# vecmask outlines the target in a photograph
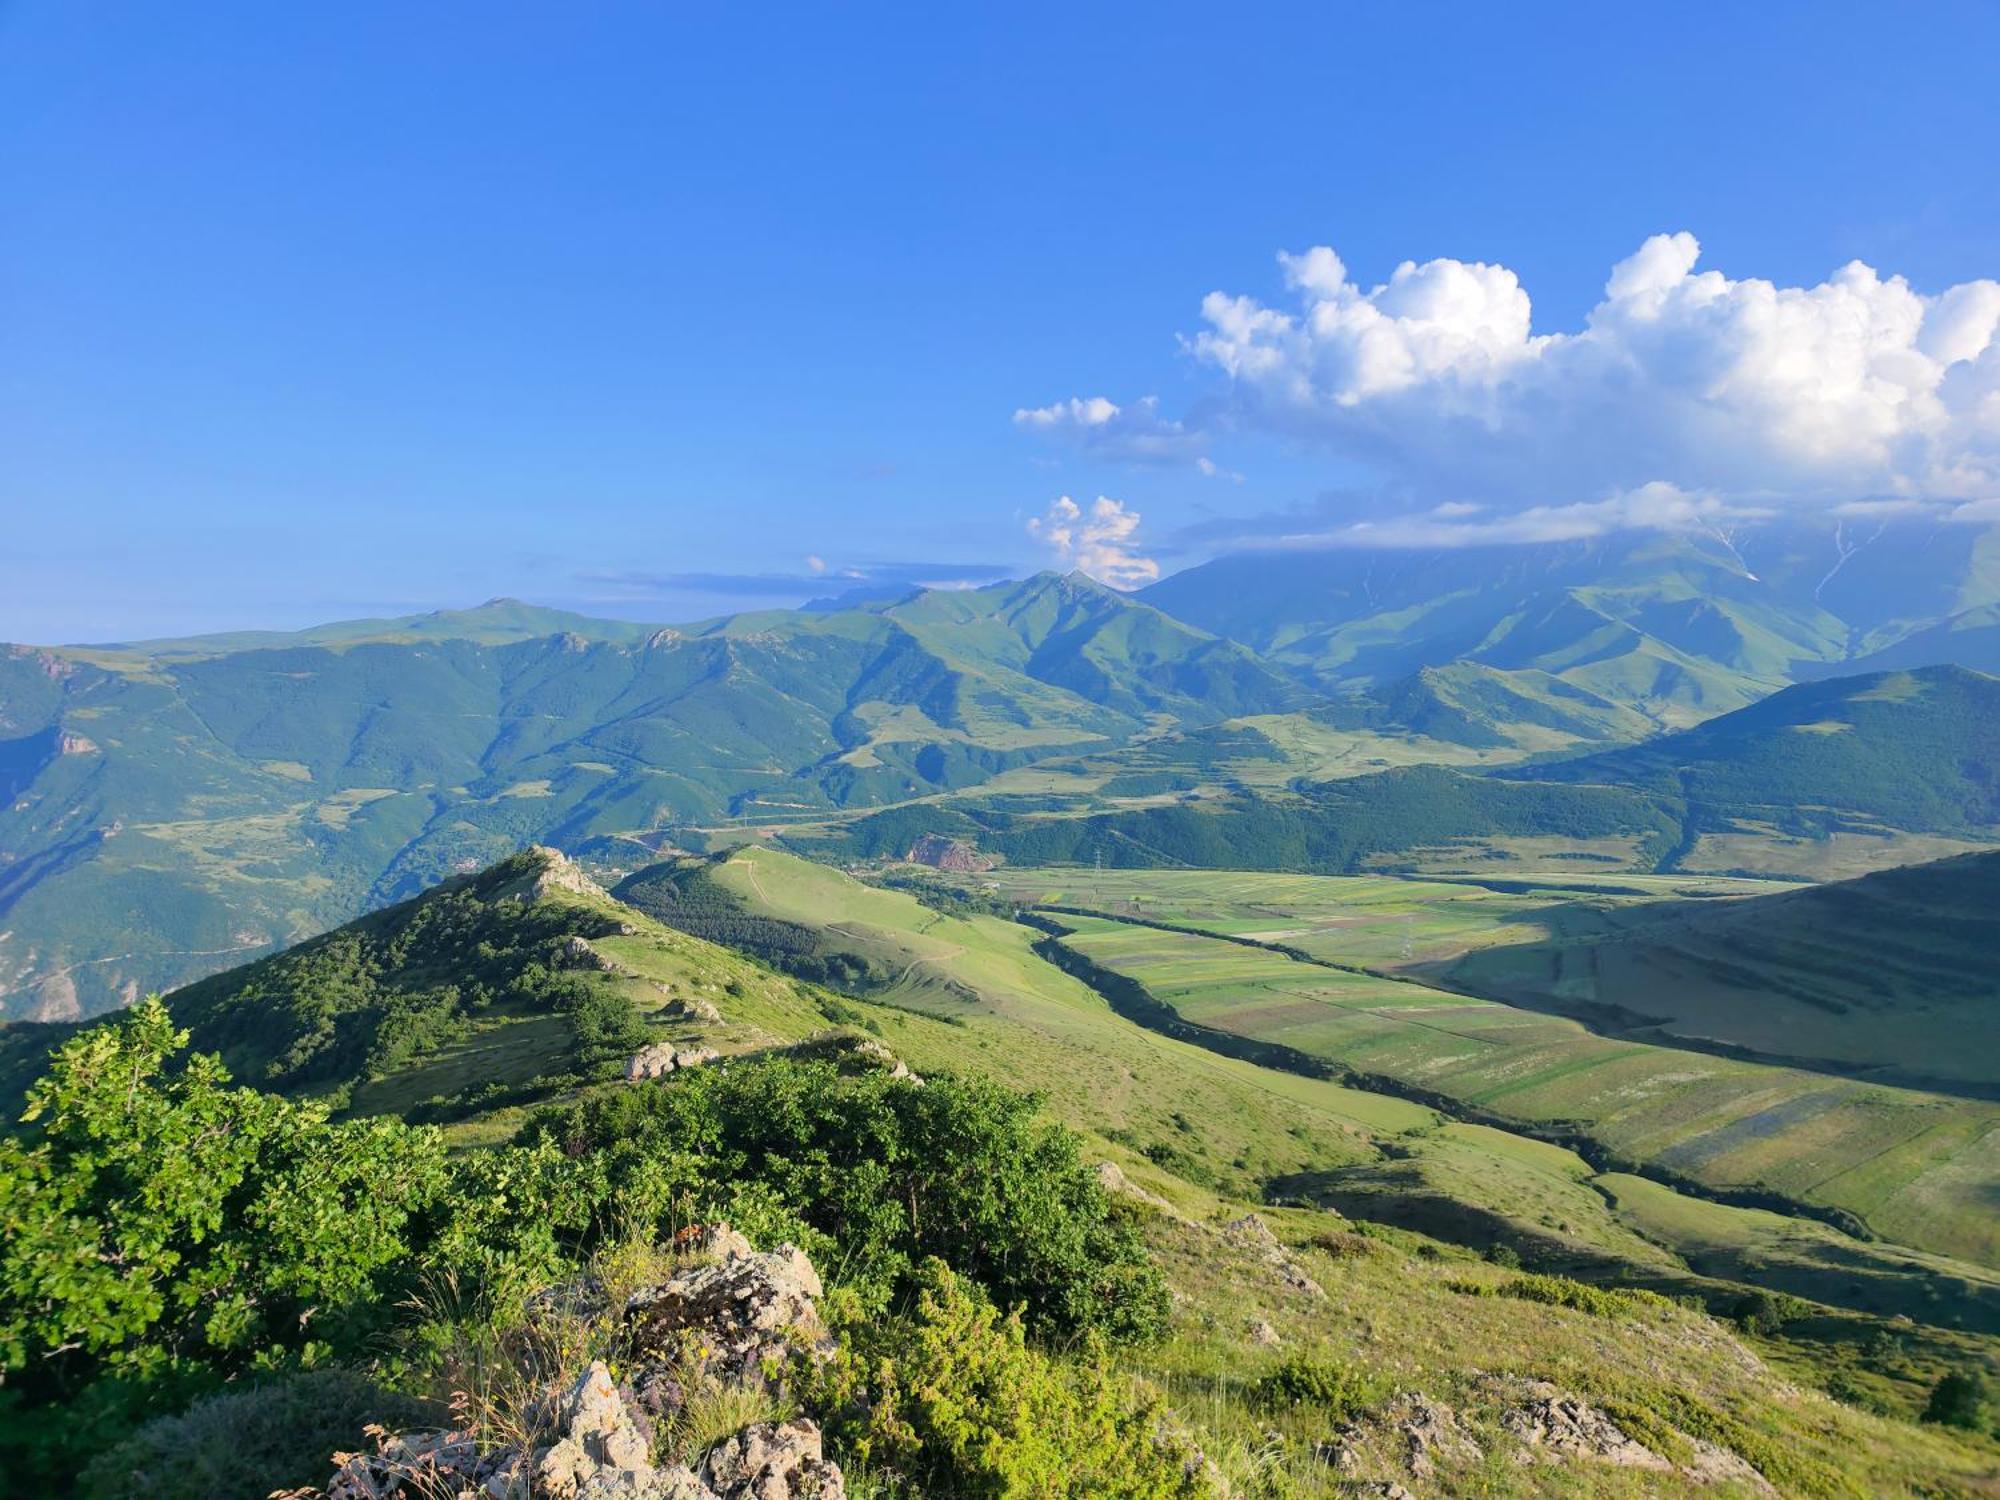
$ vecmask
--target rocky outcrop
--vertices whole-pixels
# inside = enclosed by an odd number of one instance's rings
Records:
[[[786,1049],[794,1057],[832,1060],[844,1074],[857,1074],[874,1071],[885,1072],[892,1078],[922,1085],[924,1080],[916,1074],[883,1043],[872,1038],[836,1031],[813,1036]]]
[[[1501,1425],[1524,1445],[1524,1460],[1539,1455],[1555,1458],[1584,1458],[1624,1467],[1664,1471],[1674,1468],[1668,1460],[1627,1435],[1608,1415],[1576,1396],[1545,1382],[1532,1382],[1526,1389],[1525,1398],[1502,1414]]]
[[[634,1294],[623,1310],[625,1338],[638,1364],[632,1381],[650,1411],[662,1414],[678,1408],[687,1384],[707,1379],[762,1387],[797,1354],[829,1355],[833,1345],[815,1306],[823,1288],[807,1256],[790,1244],[768,1253],[738,1253],[732,1243],[723,1259],[686,1271],[663,1284]],[[700,1334],[690,1347],[689,1333]]]
[[[1170,1202],[1131,1181],[1115,1162],[1106,1161],[1097,1164],[1093,1171],[1099,1186],[1107,1193],[1128,1198],[1177,1219],[1184,1217]]]
[[[1545,1381],[1514,1382],[1499,1424],[1522,1444],[1515,1457],[1521,1462],[1589,1462],[1677,1476],[1695,1486],[1728,1485],[1733,1492],[1769,1495],[1777,1493],[1758,1471],[1736,1453],[1707,1440],[1683,1436],[1693,1456],[1678,1465],[1630,1436],[1607,1414],[1580,1397]]]
[[[1404,1462],[1413,1478],[1428,1480],[1436,1477],[1440,1460],[1451,1465],[1475,1464],[1485,1455],[1452,1408],[1419,1392],[1405,1392],[1397,1396],[1386,1415],[1392,1429],[1404,1443]]]
[[[634,1294],[621,1311],[617,1355],[632,1375],[621,1384],[601,1360],[551,1389],[527,1413],[523,1436],[493,1442],[475,1429],[393,1435],[376,1428],[374,1453],[336,1455],[337,1471],[322,1500],[665,1500],[845,1500],[844,1473],[824,1456],[820,1428],[808,1418],[751,1423],[695,1456],[699,1469],[656,1455],[692,1396],[703,1390],[749,1387],[774,1395],[797,1359],[828,1357],[833,1349],[816,1307],[821,1282],[806,1256],[791,1245],[760,1255],[735,1231],[717,1224],[683,1234],[674,1247],[691,1262],[667,1281]],[[582,1280],[544,1292],[537,1305],[573,1313],[607,1314],[602,1285]]]
[[[1294,1289],[1314,1298],[1324,1298],[1326,1294],[1323,1288],[1291,1255],[1260,1215],[1253,1213],[1224,1224],[1221,1232],[1225,1239],[1261,1259],[1283,1281]]]
[[[716,1049],[698,1046],[677,1048],[672,1042],[651,1043],[640,1049],[627,1062],[625,1076],[628,1082],[639,1082],[663,1077],[678,1070],[699,1066],[718,1059],[721,1055]]]
[[[712,1002],[698,997],[676,997],[670,989],[655,986],[670,997],[661,1014],[675,1020],[719,1024],[723,1019],[719,1010]]]
[[[839,1467],[823,1458],[820,1430],[811,1420],[798,1419],[782,1424],[756,1423],[716,1445],[704,1462],[703,1479],[717,1496],[750,1500],[845,1500],[844,1476]]]

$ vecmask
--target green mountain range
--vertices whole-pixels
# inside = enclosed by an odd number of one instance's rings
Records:
[[[1804,676],[1828,675],[1906,642],[1907,655],[1880,665],[1927,665],[1966,660],[1946,623],[2000,602],[2000,528],[1908,521],[1768,524],[1727,533],[1641,532],[1570,542],[1453,548],[1359,548],[1236,554],[1172,575],[1140,596],[1179,618],[1245,643],[1304,676],[1335,686],[1394,680],[1424,667],[1467,661],[1510,671],[1533,670],[1641,711],[1664,727],[1681,727],[1740,706]]]
[[[1471,774],[1439,765],[1415,765],[1293,786],[1284,797],[1235,792],[1057,817],[994,799],[916,804],[786,835],[795,847],[845,858],[903,857],[926,834],[1019,864],[1082,863],[1127,868],[1205,868],[1346,873],[1371,869],[1496,875],[1551,867],[1830,876],[1932,857],[2000,840],[2000,679],[1954,666],[1799,685],[1697,727],[1616,750]]]
[[[2000,587],[1991,529],[1899,527],[1833,539],[1773,528],[1726,538],[1653,533],[1585,543],[1421,553],[1345,552],[1223,559],[1134,596],[1052,573],[969,591],[918,591],[669,627],[599,620],[498,599],[476,609],[322,627],[92,646],[0,648],[0,1017],[91,1015],[314,933],[539,840],[627,869],[664,847],[711,848],[769,829],[810,850],[904,854],[914,834],[934,830],[1004,858],[1328,869],[1501,867],[1553,857],[1617,868],[1747,869],[1817,878],[1955,852],[1992,836],[1989,678],[1915,670],[1905,701],[1871,700],[1844,679],[1793,685],[1846,662],[1984,649]],[[1708,756],[1683,776],[1660,757]]]
[[[643,629],[494,603],[477,611],[328,628],[298,639],[229,637],[74,650],[11,648],[0,660],[0,997],[8,1014],[88,1014],[318,929],[535,839],[645,838],[674,825],[718,819],[796,817],[936,793],[1057,752],[1114,745],[1164,726],[1211,724],[1233,713],[1284,711],[1304,698],[1299,687],[1249,654],[1081,578],[1049,575],[965,594],[928,593],[865,609],[740,616],[683,629]]]

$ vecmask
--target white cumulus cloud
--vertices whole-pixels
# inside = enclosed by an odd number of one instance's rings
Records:
[[[1929,297],[1857,260],[1815,286],[1789,287],[1697,268],[1701,247],[1690,233],[1654,236],[1611,271],[1603,296],[1578,332],[1535,334],[1528,292],[1506,266],[1446,259],[1399,265],[1385,283],[1364,289],[1326,246],[1279,258],[1294,305],[1280,308],[1217,292],[1202,303],[1206,328],[1185,344],[1229,382],[1228,421],[1313,440],[1375,467],[1387,487],[1424,507],[1447,501],[1504,509],[1509,519],[1465,521],[1468,528],[1693,524],[1749,509],[1891,500],[1960,507],[2000,497],[2000,282],[1974,280]],[[1432,511],[1423,525],[1454,524]]]
[[[1028,520],[1027,531],[1048,547],[1062,564],[1078,569],[1117,589],[1134,589],[1159,578],[1159,563],[1137,552],[1135,543],[1142,516],[1119,501],[1101,495],[1086,509],[1065,494],[1053,502],[1044,515]]]

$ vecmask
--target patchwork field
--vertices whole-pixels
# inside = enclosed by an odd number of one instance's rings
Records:
[[[1322,1204],[1477,1246],[1508,1243],[1539,1264],[1713,1297],[1716,1284],[1764,1284],[1864,1315],[1908,1315],[1943,1327],[2000,1328],[2000,1275],[1980,1264],[1858,1240],[1812,1220],[1707,1201],[1643,1179],[1603,1172],[1575,1150],[1498,1127],[1449,1121],[1419,1103],[1228,1057],[1138,1026],[1035,952],[1036,932],[998,916],[958,916],[774,850],[740,849],[711,869],[757,913],[820,928],[902,976],[873,998],[947,1019],[881,1011],[884,1038],[917,1068],[975,1066],[1045,1093],[1063,1117],[1183,1176],[1240,1194]],[[1558,1129],[1599,1094],[1590,1077],[1594,1047],[1665,1061],[1651,1071],[1617,1070],[1627,1112],[1603,1111],[1623,1140],[1697,1130],[1755,1097],[1740,1079],[1775,1073],[1783,1086],[1801,1089],[1827,1081],[1657,1048],[1618,1048],[1568,1022],[1374,975],[1304,964],[1244,944],[1069,916],[1080,931],[1066,942],[1138,965],[1156,951],[1185,989],[1161,994],[1191,1019],[1299,1047],[1300,1038],[1364,1072],[1400,1071],[1443,1096],[1474,1074],[1454,1053],[1486,1055],[1491,1112]],[[1431,941],[1441,949],[1474,941],[1485,909],[1498,929],[1551,902],[1547,889],[1508,893],[1450,884],[1209,874],[1119,872],[1183,914],[1266,902],[1287,911],[1326,909],[1321,886],[1341,887],[1351,908],[1378,916],[1347,930],[1378,946],[1400,943],[1396,900],[1430,889],[1450,914]],[[1687,889],[1689,881],[1633,881],[1634,889]],[[1926,1193],[1949,1185],[1946,1169],[1925,1177]],[[1272,921],[1270,913],[1236,911],[1242,922]],[[1746,1145],[1724,1167],[1756,1156]]]
[[[1663,900],[1705,900],[1788,890],[1787,884],[1749,879],[1593,872],[1513,876],[1486,882],[1371,876],[1336,877],[1235,871],[1034,869],[1003,868],[975,878],[975,885],[1026,905],[1069,906],[1298,948],[1316,958],[1353,966],[1391,968],[1452,958],[1476,949],[1556,938],[1580,938],[1620,929],[1622,917]]]
[[[2000,1221],[1991,1211],[2000,1174],[2000,1106],[1599,1037],[1573,1021],[1378,976],[1326,967],[1225,939],[1155,929],[1109,918],[1064,917],[1075,929],[1064,943],[1094,962],[1135,981],[1190,1022],[1295,1049],[1345,1068],[1431,1091],[1496,1117],[1584,1135],[1614,1156],[1718,1190],[1767,1193],[1856,1215],[1879,1235],[1989,1265],[2000,1259]]]

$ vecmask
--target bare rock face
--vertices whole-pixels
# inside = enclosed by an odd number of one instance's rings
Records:
[[[1097,1164],[1093,1170],[1098,1184],[1108,1194],[1125,1197],[1178,1219],[1184,1217],[1167,1200],[1132,1182],[1115,1162],[1106,1161]]]
[[[650,1444],[631,1419],[605,1364],[595,1361],[562,1398],[558,1411],[559,1430],[565,1435],[541,1453],[534,1466],[536,1489],[555,1500],[570,1500],[584,1493],[586,1486],[635,1481],[651,1474]]]
[[[625,1077],[628,1082],[640,1082],[665,1076],[677,1070],[698,1066],[716,1060],[721,1054],[713,1048],[701,1047],[677,1048],[670,1043],[661,1042],[647,1045],[634,1054],[626,1064]]]
[[[673,998],[664,1009],[664,1013],[673,1019],[718,1024],[722,1019],[721,1013],[712,1002],[696,997]]]
[[[1221,1232],[1224,1238],[1264,1261],[1279,1278],[1294,1289],[1314,1298],[1324,1298],[1326,1294],[1323,1288],[1289,1253],[1261,1216],[1251,1213],[1224,1225]]]
[[[530,900],[542,900],[553,891],[560,890],[574,894],[607,898],[607,893],[578,866],[559,850],[546,846],[535,845],[528,851],[539,857],[543,867],[533,884]]]
[[[683,1272],[666,1283],[634,1294],[623,1311],[626,1339],[641,1367],[634,1380],[643,1398],[651,1392],[662,1411],[679,1405],[659,1384],[708,1378],[759,1386],[767,1384],[769,1371],[783,1368],[796,1353],[829,1354],[833,1345],[815,1306],[823,1287],[808,1258],[794,1246],[786,1245],[773,1252],[740,1254]],[[699,1332],[698,1352],[689,1355],[683,1334]]]
[[[698,1473],[682,1464],[654,1462],[654,1416],[674,1416],[688,1387],[698,1384],[769,1386],[795,1355],[829,1355],[832,1347],[816,1308],[822,1285],[808,1259],[791,1245],[761,1255],[727,1225],[712,1225],[686,1235],[676,1246],[682,1253],[714,1258],[630,1298],[623,1317],[627,1348],[637,1367],[631,1385],[620,1385],[600,1360],[549,1394],[529,1416],[534,1438],[493,1444],[471,1429],[394,1435],[372,1428],[376,1452],[336,1456],[337,1469],[323,1500],[634,1500],[845,1500],[844,1473],[823,1455],[820,1428],[809,1419],[752,1424],[714,1445]],[[602,1308],[603,1288],[591,1281],[543,1293],[549,1308]]]
[[[981,854],[971,845],[963,841],[936,834],[923,834],[916,839],[905,854],[906,862],[927,865],[947,872],[978,872],[993,869],[995,861]]]
[[[838,1466],[823,1459],[820,1430],[811,1420],[799,1419],[784,1424],[756,1423],[718,1444],[709,1454],[702,1474],[708,1485],[725,1500],[845,1500],[844,1476]]]
[[[627,1062],[625,1076],[628,1082],[637,1082],[660,1077],[672,1072],[676,1066],[675,1048],[669,1042],[651,1043],[635,1053]]]
[[[1627,1435],[1606,1413],[1544,1381],[1529,1384],[1525,1399],[1502,1414],[1502,1426],[1523,1443],[1530,1457],[1537,1453],[1555,1458],[1581,1458],[1632,1468],[1671,1472],[1673,1464]]]
[[[1474,1463],[1484,1457],[1483,1450],[1467,1431],[1453,1409],[1418,1392],[1406,1392],[1399,1395],[1388,1410],[1389,1423],[1405,1442],[1405,1462],[1414,1479],[1435,1479],[1439,1459],[1449,1463]]]

